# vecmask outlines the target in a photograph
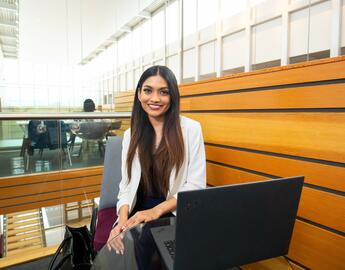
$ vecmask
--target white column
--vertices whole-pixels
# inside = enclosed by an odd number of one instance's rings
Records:
[[[219,77],[221,76],[222,68],[222,28],[221,21],[222,23],[221,16],[221,2],[222,1],[218,0],[217,5],[218,3],[217,11],[216,30],[216,34],[215,53],[215,66],[216,76]]]
[[[183,0],[178,0],[179,19],[179,33],[180,45],[178,50],[179,68],[179,73],[177,77],[178,83],[181,83],[183,78]]]
[[[285,0],[282,12],[282,42],[281,61],[281,66],[285,66],[285,65],[289,64],[289,21],[288,4],[288,0]]]
[[[196,2],[196,30],[197,38],[195,46],[195,65],[194,80],[197,81],[199,80],[200,68],[200,36],[198,26],[198,0]]]
[[[332,19],[331,26],[331,39],[330,56],[332,57],[339,56],[340,54],[340,30],[341,24],[342,0],[332,0],[331,21]]]
[[[164,30],[164,46],[163,61],[163,65],[167,65],[167,39],[166,30],[167,22],[166,24],[167,18],[167,13],[166,11],[168,3],[169,2],[165,1],[163,12],[163,17],[164,17],[163,21],[164,27],[163,32]]]
[[[251,18],[251,9],[250,5],[249,0],[247,0],[247,3],[245,13],[246,18],[245,29],[245,34],[246,48],[245,67],[245,72],[251,71],[252,61],[252,37]]]

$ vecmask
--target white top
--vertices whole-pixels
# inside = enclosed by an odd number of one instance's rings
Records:
[[[177,199],[178,192],[206,188],[206,164],[204,142],[200,123],[189,118],[181,116],[180,120],[181,124],[185,150],[185,154],[184,161],[177,176],[175,178],[175,167],[171,172],[169,180],[169,190],[167,195],[167,199],[174,197]],[[129,214],[133,209],[136,202],[136,196],[141,176],[141,167],[138,155],[138,153],[135,154],[132,165],[132,177],[130,183],[128,180],[126,160],[130,141],[130,129],[127,129],[124,134],[122,153],[122,179],[119,186],[119,190],[117,206],[117,212],[124,205],[129,204]],[[176,210],[172,213],[176,215]]]

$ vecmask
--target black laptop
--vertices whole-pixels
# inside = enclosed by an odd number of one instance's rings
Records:
[[[152,234],[159,251],[168,269],[181,270],[224,269],[287,254],[293,229],[303,183],[304,176],[287,178],[208,188],[203,190],[180,192],[178,196],[176,225],[157,227],[151,229]]]

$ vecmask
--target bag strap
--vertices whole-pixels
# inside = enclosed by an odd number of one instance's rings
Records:
[[[64,256],[59,262],[52,270],[56,270],[60,269],[60,268],[66,260],[70,257],[71,257],[72,254],[68,254]]]
[[[54,255],[54,256],[51,261],[49,265],[49,266],[48,270],[53,270],[58,269],[57,267],[53,268],[53,266],[55,262],[63,247],[65,246],[66,242],[72,238],[72,236],[69,237],[64,239],[61,243]],[[59,266],[60,267],[62,262],[66,260],[72,254],[66,254],[61,260],[57,266]]]
[[[93,209],[92,216],[90,226],[91,239],[92,241],[93,242],[95,234],[97,221],[98,209],[98,207],[96,207]]]

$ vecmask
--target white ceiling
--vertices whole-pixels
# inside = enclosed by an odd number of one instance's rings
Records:
[[[0,39],[1,49],[4,57],[9,58],[17,58],[18,54],[18,0],[0,0]]]
[[[123,26],[130,21],[141,11],[155,3],[161,3],[163,0],[51,0],[21,0],[19,3],[19,58],[24,61],[46,63],[50,62],[71,65],[78,64],[92,53]]]

